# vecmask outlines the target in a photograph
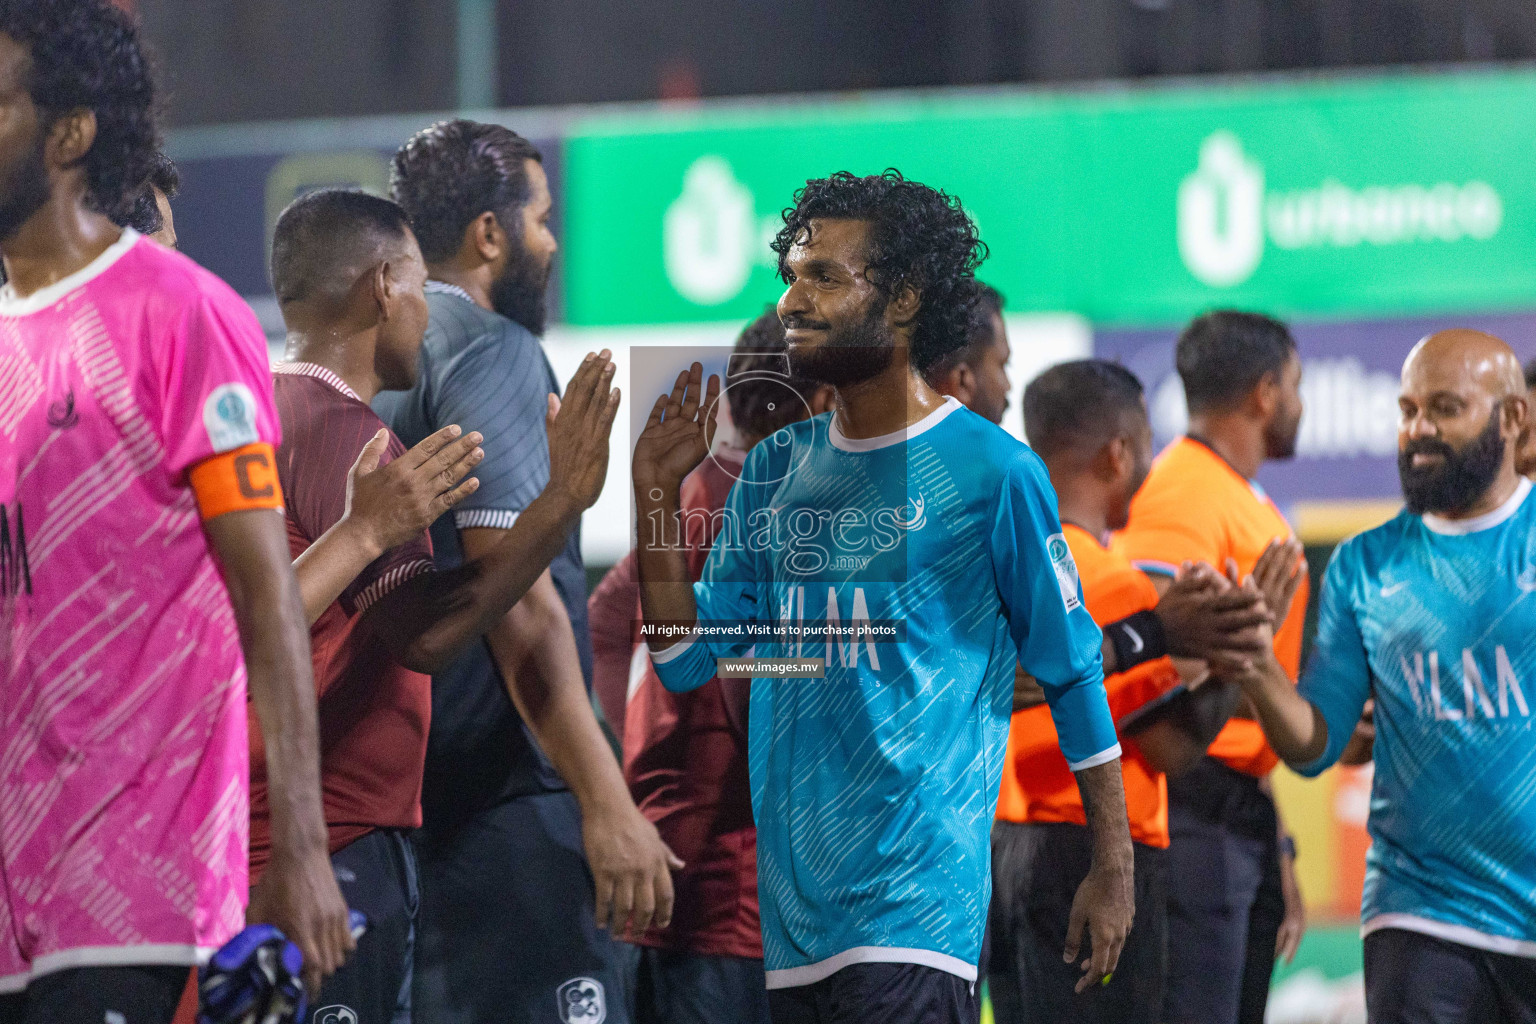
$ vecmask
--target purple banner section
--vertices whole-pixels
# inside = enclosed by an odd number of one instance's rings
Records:
[[[268,262],[271,233],[278,215],[289,202],[306,192],[323,187],[363,188],[387,196],[390,161],[395,150],[365,147],[325,151],[277,152],[183,159],[178,161],[183,187],[173,206],[179,246],[185,253],[215,273],[250,300],[271,296]],[[557,138],[532,139],[541,152],[556,201],[551,223],[558,239],[561,235],[559,220],[562,207],[562,145]],[[557,256],[550,294],[552,320],[561,320],[559,262]]]
[[[1393,500],[1401,498],[1395,459],[1398,417],[1397,400],[1401,363],[1418,338],[1448,327],[1471,327],[1505,338],[1523,361],[1536,355],[1536,312],[1345,322],[1311,322],[1292,325],[1303,362],[1302,394],[1305,406],[1295,459],[1265,464],[1257,480],[1287,513],[1296,502]],[[1174,369],[1175,330],[1103,330],[1095,332],[1094,355],[1119,362],[1136,373],[1146,387],[1157,449],[1183,432],[1187,416],[1181,383]]]

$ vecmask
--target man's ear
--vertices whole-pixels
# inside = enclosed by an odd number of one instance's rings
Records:
[[[380,322],[385,322],[390,318],[396,284],[394,280],[395,275],[391,264],[387,259],[375,265],[370,275],[371,291]]]
[[[1117,479],[1128,474],[1132,456],[1129,439],[1121,435],[1111,439],[1102,446],[1096,460],[1096,465],[1106,479]]]
[[[495,214],[490,211],[485,211],[473,220],[465,229],[464,246],[482,262],[493,263],[507,252],[508,238]]]
[[[1522,436],[1533,427],[1528,398],[1522,394],[1508,395],[1501,403],[1500,415],[1503,424],[1514,428],[1517,434]]]
[[[87,156],[95,141],[97,130],[97,123],[94,111],[88,108],[76,108],[57,118],[49,130],[44,152],[45,162],[59,168],[69,168],[75,166]]]
[[[915,318],[921,307],[921,292],[910,283],[904,283],[892,293],[887,307],[888,315],[895,326],[903,327],[909,325]]]
[[[826,412],[835,408],[836,404],[836,391],[832,385],[825,384],[818,387],[809,400],[809,405],[813,416]]]
[[[1267,371],[1250,392],[1246,403],[1251,411],[1267,422],[1273,415],[1280,401],[1280,375],[1278,371]]]

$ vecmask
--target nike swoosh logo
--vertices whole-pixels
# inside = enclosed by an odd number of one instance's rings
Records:
[[[1144,642],[1136,630],[1128,625],[1123,625],[1122,628],[1127,635],[1133,640],[1134,647],[1131,653],[1136,654],[1141,653],[1144,648]]]
[[[1408,586],[1409,582],[1401,582],[1388,586],[1383,586],[1380,591],[1380,596],[1384,598],[1391,597]]]

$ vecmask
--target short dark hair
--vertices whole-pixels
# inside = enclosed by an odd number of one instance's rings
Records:
[[[393,198],[407,212],[426,261],[435,262],[450,258],[460,249],[467,226],[489,210],[505,225],[530,199],[530,186],[525,161],[543,162],[540,152],[532,143],[504,126],[457,119],[435,123],[410,138],[393,157],[390,185]]]
[[[282,304],[308,299],[323,291],[331,291],[336,298],[352,287],[356,274],[375,258],[381,243],[399,242],[411,230],[403,208],[390,200],[358,190],[324,189],[307,193],[290,204],[279,217],[273,235],[271,266],[274,291]]]
[[[973,365],[981,359],[987,346],[993,343],[993,316],[1001,316],[1005,301],[1003,296],[994,286],[979,281],[975,283],[977,298],[968,322],[966,340],[964,344],[939,358],[923,372],[930,386],[940,382],[953,368],[962,362]]]
[[[746,326],[739,336],[729,360],[725,378],[726,396],[732,422],[739,430],[758,438],[763,438],[800,419],[805,407],[792,400],[785,402],[785,386],[807,401],[820,386],[815,382],[790,375],[785,331],[775,308],[770,305],[762,314]]]
[[[1146,417],[1143,385],[1133,373],[1116,363],[1100,359],[1083,359],[1060,364],[1044,371],[1026,387],[1022,401],[1026,439],[1042,458],[1050,459],[1071,451],[1090,453],[1126,431],[1128,416]]]
[[[30,59],[25,87],[42,116],[41,130],[46,132],[61,117],[81,107],[93,111],[96,121],[96,137],[83,162],[87,183],[87,200],[92,208],[119,222],[126,217],[154,166],[159,147],[154,80],[132,19],[107,0],[0,0],[0,31],[27,49]]]
[[[1523,370],[1525,383],[1527,390],[1536,389],[1536,357],[1525,363]],[[1536,414],[1536,410],[1533,410],[1533,414]]]
[[[180,189],[180,174],[174,162],[162,152],[156,152],[154,167],[126,215],[116,222],[122,226],[131,227],[143,234],[152,234],[159,231],[164,226],[163,219],[156,196],[156,189],[170,199],[174,199]]]
[[[987,256],[987,249],[957,197],[906,178],[897,170],[888,169],[881,175],[859,177],[843,170],[823,179],[811,179],[794,195],[794,205],[783,210],[784,225],[772,242],[781,278],[787,274],[786,256],[793,245],[810,237],[810,222],[819,219],[861,220],[870,223],[866,277],[887,297],[908,283],[921,292],[921,304],[916,317],[910,357],[914,367],[922,373],[941,357],[965,344],[971,313],[979,298],[974,283],[975,270]]]
[[[1192,412],[1229,408],[1243,399],[1267,373],[1279,373],[1296,351],[1296,343],[1285,323],[1263,314],[1231,310],[1217,310],[1198,317],[1183,330],[1176,344],[1175,366],[1183,383],[1188,410]]]

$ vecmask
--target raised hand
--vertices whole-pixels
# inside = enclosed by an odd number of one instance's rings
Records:
[[[1178,657],[1209,659],[1223,655],[1260,654],[1267,643],[1257,628],[1270,623],[1270,614],[1260,594],[1233,583],[1204,563],[1186,564],[1158,602],[1156,612],[1164,630],[1169,653]]]
[[[430,527],[438,517],[474,492],[480,484],[476,478],[463,479],[485,456],[478,446],[483,437],[475,431],[461,437],[461,427],[452,424],[436,432],[380,469],[379,463],[388,446],[389,432],[381,428],[365,445],[349,474],[344,520],[357,530],[374,552],[381,553],[406,542]]]
[[[1307,571],[1307,565],[1300,542],[1293,538],[1285,540],[1272,540],[1257,561],[1252,576],[1272,615],[1272,626],[1277,632],[1288,616],[1294,596]]]
[[[716,424],[715,416],[720,390],[719,376],[710,375],[706,391],[702,382],[702,364],[694,362],[688,371],[680,373],[670,395],[659,396],[635,447],[632,466],[635,490],[642,495],[659,488],[665,496],[675,496],[682,481],[707,455],[713,443]]]
[[[606,478],[611,431],[621,399],[620,389],[610,387],[616,370],[609,349],[596,354],[589,353],[568,384],[563,401],[550,394],[546,423],[550,461],[550,479],[545,492],[565,497],[582,511],[596,502]]]

